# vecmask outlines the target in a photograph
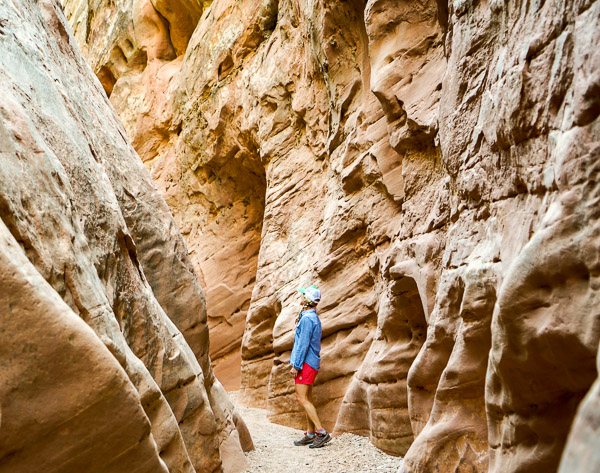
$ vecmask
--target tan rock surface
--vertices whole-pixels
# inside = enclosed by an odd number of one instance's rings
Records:
[[[600,336],[597,306],[597,183],[600,57],[597,51],[600,1],[587,0],[560,2],[390,2],[383,0],[337,2],[216,0],[207,5],[183,53],[154,46],[168,43],[168,28],[154,28],[155,36],[136,36],[143,2],[100,3],[95,9],[75,0],[65,3],[78,38],[182,229],[207,292],[208,318],[217,361],[223,360],[223,375],[237,383],[231,367],[243,331],[240,401],[267,407],[271,420],[301,428],[303,420],[285,367],[292,347],[297,288],[316,282],[324,294],[319,310],[323,325],[323,364],[314,393],[326,428],[368,435],[379,448],[405,456],[403,471],[555,471],[578,405],[596,377],[595,359]],[[114,60],[111,51],[130,41],[125,63]],[[138,65],[145,50],[148,63]]]
[[[7,324],[2,330],[3,363],[11,368],[7,373],[10,389],[2,399],[2,436],[0,466],[5,471],[127,471],[240,471],[246,466],[234,421],[233,406],[211,371],[203,294],[182,241],[166,204],[128,141],[117,117],[69,33],[61,7],[53,0],[0,4],[0,68],[2,101],[0,105],[0,216],[2,220],[2,312]],[[180,325],[198,352],[198,359],[169,316]],[[73,314],[77,315],[96,332],[82,329]],[[41,407],[22,406],[27,398]],[[27,338],[30,350],[18,345]]]
[[[416,438],[407,453],[403,467],[409,471],[432,471],[441,464],[449,471],[487,471],[487,446],[488,442],[484,395],[487,358],[491,343],[490,328],[492,312],[496,299],[495,290],[497,279],[494,266],[468,266],[462,271],[447,272],[448,278],[441,281],[438,302],[434,309],[432,325],[436,328],[429,332],[425,345],[410,369],[408,381],[411,419]]]
[[[0,472],[72,471],[107,472],[117,471],[168,472],[166,465],[160,459],[149,421],[142,408],[139,395],[119,363],[97,336],[69,307],[40,275],[4,224],[0,222],[0,288],[0,309],[3,315],[0,350],[0,365],[2,369],[0,388],[2,427],[0,431]]]
[[[580,404],[574,421],[572,425],[569,437],[560,464],[559,473],[566,473],[574,471],[597,471],[600,467],[600,438],[599,434],[600,426],[600,383],[597,378],[592,387],[584,399]],[[600,371],[600,352],[596,368]]]

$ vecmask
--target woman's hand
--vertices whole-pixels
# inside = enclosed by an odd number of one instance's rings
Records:
[[[294,378],[297,376],[298,372],[298,370],[294,367],[292,367],[290,371],[291,376]]]

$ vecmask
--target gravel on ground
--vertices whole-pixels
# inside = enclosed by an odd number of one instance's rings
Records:
[[[293,445],[293,441],[302,437],[303,431],[269,422],[264,409],[244,407],[236,403],[237,409],[249,428],[256,449],[246,454],[250,467],[243,473],[298,473],[305,472],[334,473],[396,473],[402,464],[402,458],[389,455],[374,447],[367,438],[347,433],[335,437],[324,447],[311,450],[308,446],[298,447]],[[230,392],[231,399],[236,402],[236,392]]]

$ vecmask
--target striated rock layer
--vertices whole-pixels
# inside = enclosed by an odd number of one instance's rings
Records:
[[[303,417],[295,400],[286,364],[292,347],[298,287],[314,283],[322,289],[323,361],[314,394],[326,428],[368,435],[379,448],[405,456],[403,471],[549,472],[557,469],[577,407],[597,376],[595,363],[600,335],[600,315],[598,311],[600,82],[600,1],[509,2],[356,0],[341,2],[282,0],[200,2],[133,0],[87,2],[64,1],[77,38],[180,225],[206,289],[213,350],[232,386],[242,330],[241,398],[247,403],[266,405],[273,421],[302,427]],[[573,436],[569,451],[592,449]]]
[[[251,448],[251,439],[210,366],[204,297],[182,239],[165,202],[125,136],[124,129],[69,31],[60,5],[53,0],[11,2],[0,0],[0,311],[2,318],[0,333],[0,471],[123,472],[193,472],[242,471],[246,464],[241,447]]]

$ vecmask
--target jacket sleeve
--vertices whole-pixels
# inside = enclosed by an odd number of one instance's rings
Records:
[[[290,362],[296,370],[301,370],[309,347],[312,326],[308,317],[303,317],[300,321],[297,328],[299,332],[298,342],[294,345]]]

